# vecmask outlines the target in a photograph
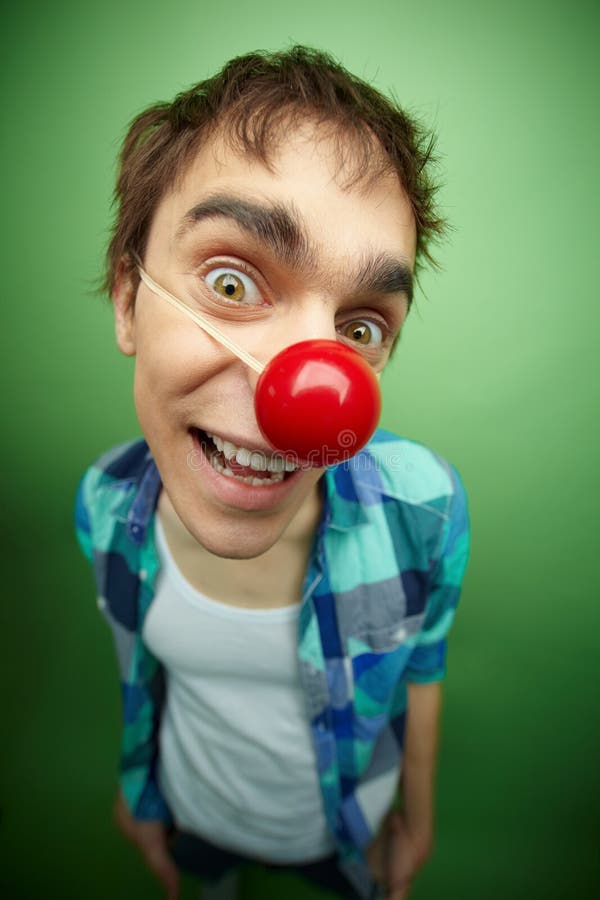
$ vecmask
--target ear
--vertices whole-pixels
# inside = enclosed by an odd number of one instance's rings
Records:
[[[136,355],[135,315],[135,298],[139,282],[128,256],[122,256],[118,264],[112,293],[115,321],[115,333],[117,345],[123,354],[130,356]]]

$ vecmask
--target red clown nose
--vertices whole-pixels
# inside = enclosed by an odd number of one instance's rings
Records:
[[[348,459],[366,444],[376,428],[381,409],[381,399],[378,381],[372,369],[359,353],[346,345],[330,340],[307,340],[287,347],[270,360],[258,380],[255,397],[255,408],[258,424],[264,436],[275,449],[288,456],[317,467],[328,466]]]

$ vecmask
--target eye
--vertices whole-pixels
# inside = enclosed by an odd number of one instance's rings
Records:
[[[253,305],[261,302],[262,297],[254,281],[247,275],[229,268],[220,267],[211,270],[204,276],[204,280],[215,293],[220,297],[234,305]]]
[[[373,322],[360,319],[344,324],[341,328],[341,334],[346,338],[356,343],[366,346],[380,346],[383,342],[383,333],[381,328]]]

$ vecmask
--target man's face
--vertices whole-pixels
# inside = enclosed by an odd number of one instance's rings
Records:
[[[411,208],[394,175],[344,189],[331,143],[307,131],[292,134],[273,158],[273,171],[215,141],[204,146],[180,184],[161,200],[151,224],[144,267],[153,279],[192,308],[210,316],[217,326],[256,358],[265,363],[289,344],[318,337],[343,341],[361,352],[377,372],[383,368],[406,315],[415,253],[416,232]],[[273,454],[258,428],[253,401],[257,375],[186,317],[140,283],[134,305],[127,279],[119,277],[114,293],[117,339],[122,352],[136,355],[135,400],[140,424],[160,472],[166,494],[185,529],[206,549],[222,557],[247,558],[266,552],[315,500],[322,469],[301,469],[288,473],[257,470],[251,477],[246,466],[254,461],[244,451]]]

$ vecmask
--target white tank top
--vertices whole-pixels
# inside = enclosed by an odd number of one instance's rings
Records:
[[[297,633],[300,604],[267,610],[234,607],[208,599],[188,583],[175,565],[157,514],[156,519],[156,541],[161,564],[156,594],[144,622],[143,640],[165,667],[167,682],[167,698],[159,735],[159,783],[178,826],[218,845],[258,859],[282,863],[309,862],[333,853],[335,846],[326,826],[310,729],[298,675]]]

